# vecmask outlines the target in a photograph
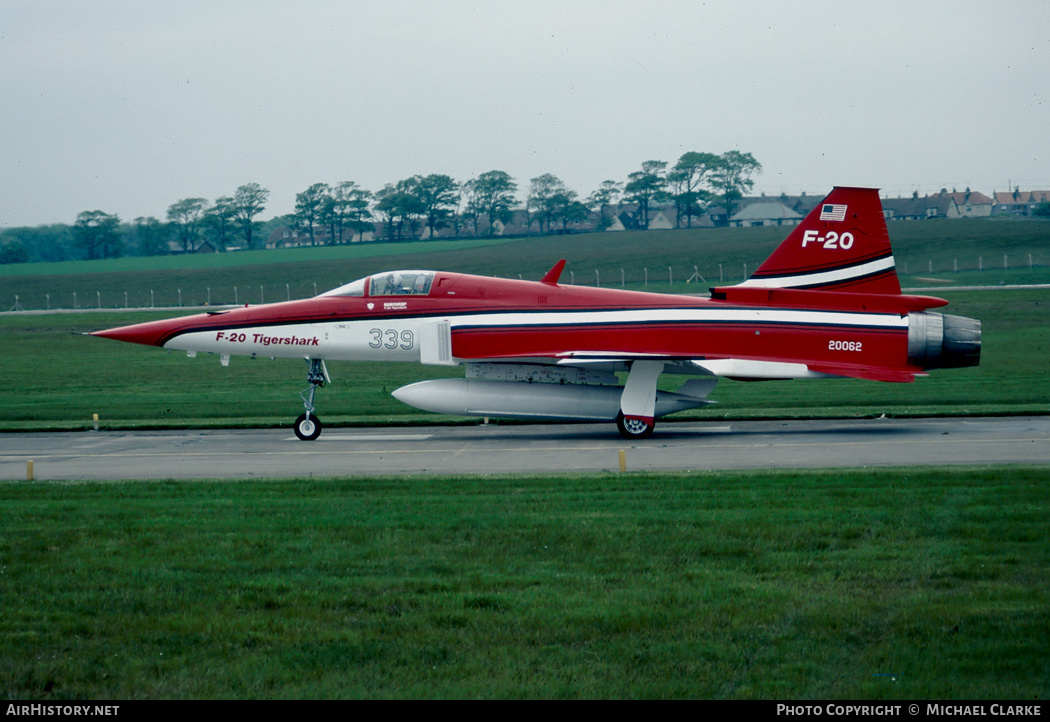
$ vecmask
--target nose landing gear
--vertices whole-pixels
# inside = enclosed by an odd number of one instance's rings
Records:
[[[313,400],[317,388],[322,387],[331,380],[322,359],[307,359],[309,366],[307,379],[310,386],[299,394],[304,404],[305,412],[296,419],[293,427],[295,435],[301,440],[310,441],[317,439],[321,433],[322,425],[320,421],[314,414]]]

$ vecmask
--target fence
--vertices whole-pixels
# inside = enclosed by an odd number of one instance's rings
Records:
[[[306,298],[338,286],[339,283],[300,282],[277,284],[246,284],[226,286],[160,286],[127,290],[110,287],[101,290],[65,289],[27,289],[1,299],[11,312],[30,311],[109,309],[191,308],[266,303]],[[686,264],[632,268],[596,268],[592,270],[567,270],[561,277],[562,284],[690,293],[704,293],[709,286],[739,283],[757,266],[753,263],[709,263],[705,264]],[[1038,257],[1032,252],[991,257],[980,256],[961,262],[959,258],[918,261],[897,259],[897,270],[903,276],[932,275],[950,275],[967,272],[1000,271],[1009,274],[1043,267]],[[59,284],[54,276],[48,282]]]

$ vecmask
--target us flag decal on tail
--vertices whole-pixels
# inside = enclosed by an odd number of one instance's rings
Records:
[[[823,204],[819,219],[821,221],[836,221],[840,222],[845,220],[847,209],[847,205],[841,204]]]

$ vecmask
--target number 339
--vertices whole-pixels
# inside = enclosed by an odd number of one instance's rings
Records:
[[[399,332],[395,329],[387,329],[385,330],[376,328],[369,331],[372,339],[369,343],[369,347],[376,349],[381,348],[385,348],[389,350],[393,350],[399,347],[404,350],[411,350],[414,346],[414,333],[410,330],[406,330]]]

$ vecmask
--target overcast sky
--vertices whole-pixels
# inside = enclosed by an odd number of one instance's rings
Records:
[[[0,227],[73,221],[81,210],[102,210],[128,221],[143,215],[165,219],[167,207],[181,198],[231,196],[239,185],[255,181],[272,192],[263,219],[292,211],[296,194],[314,183],[352,180],[371,190],[415,174],[445,173],[460,181],[497,168],[513,175],[523,193],[531,177],[551,172],[584,197],[606,179],[622,181],[648,159],[675,162],[684,151],[750,151],[764,168],[755,178],[755,192],[825,194],[834,184],[875,186],[892,196],[968,187],[988,193],[1009,187],[1050,189],[1050,3],[1040,0],[824,2],[657,0],[513,0],[119,1],[0,0]]]

